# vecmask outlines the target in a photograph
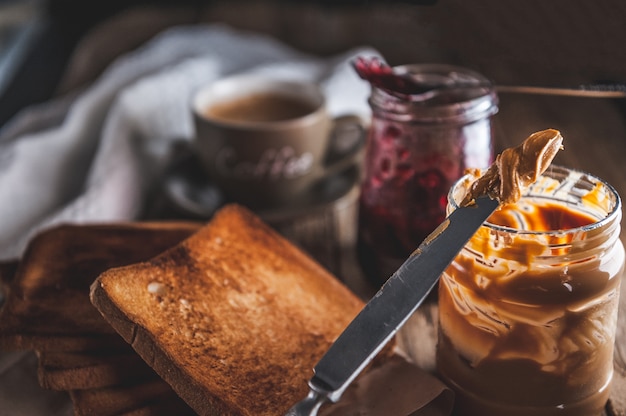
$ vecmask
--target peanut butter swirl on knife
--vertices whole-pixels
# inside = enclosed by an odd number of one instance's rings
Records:
[[[471,184],[465,197],[461,203],[461,206],[471,205],[478,196],[487,195],[503,204],[515,203],[520,199],[525,188],[537,181],[539,177],[550,165],[559,150],[563,148],[562,144],[563,138],[558,130],[548,129],[531,134],[526,140],[516,147],[507,149],[497,156],[495,162],[488,168],[486,172]]]

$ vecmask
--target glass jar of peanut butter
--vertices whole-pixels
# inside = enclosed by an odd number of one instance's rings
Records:
[[[624,268],[624,249],[620,239],[621,201],[615,190],[601,179],[582,172],[556,166],[547,170],[516,204],[505,205],[495,212],[470,240],[442,276],[439,287],[439,337],[437,349],[437,368],[441,378],[457,392],[456,415],[496,415],[520,416],[551,415],[584,416],[601,415],[608,398],[613,371],[613,356],[621,275]],[[448,198],[448,212],[454,210],[463,196],[467,178],[463,178],[453,187]]]

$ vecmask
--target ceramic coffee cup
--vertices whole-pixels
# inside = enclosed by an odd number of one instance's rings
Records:
[[[257,209],[276,208],[303,194],[312,186],[325,177],[354,164],[359,154],[360,144],[357,140],[350,151],[338,155],[332,148],[338,144],[334,139],[338,130],[353,130],[362,135],[365,123],[359,118],[350,116],[333,119],[328,114],[323,93],[316,84],[268,78],[267,76],[248,74],[224,78],[202,88],[194,96],[192,106],[196,134],[194,148],[208,176],[230,199]]]

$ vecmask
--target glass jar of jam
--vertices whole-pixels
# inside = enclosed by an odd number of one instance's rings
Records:
[[[551,168],[526,192],[518,203],[505,206],[495,212],[470,240],[442,276],[439,285],[439,337],[437,349],[437,368],[440,375],[457,393],[456,411],[459,416],[478,415],[482,416],[503,415],[518,416],[551,415],[584,416],[601,415],[608,398],[613,371],[613,356],[621,276],[624,268],[624,249],[620,239],[621,201],[615,190],[601,179],[585,173],[557,166]],[[465,179],[461,179],[450,191],[448,210],[454,210],[463,193]]]
[[[467,69],[453,66],[432,64],[428,65],[411,65],[396,67],[394,71],[407,73],[423,82],[448,85],[446,92],[430,98],[397,95],[373,86],[369,101],[373,113],[365,153],[364,178],[362,182],[359,206],[359,230],[358,247],[359,259],[365,274],[375,284],[382,284],[445,217],[448,189],[463,175],[466,168],[486,168],[491,164],[493,157],[493,138],[492,117],[498,110],[497,95],[484,76]],[[470,88],[453,88],[457,84],[473,83],[479,82],[481,86]]]

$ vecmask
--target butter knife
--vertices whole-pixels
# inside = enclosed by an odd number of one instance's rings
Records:
[[[450,214],[420,245],[378,291],[332,345],[314,368],[314,374],[308,383],[310,390],[306,398],[297,403],[287,412],[285,416],[316,416],[320,407],[327,401],[337,402],[351,383],[391,339],[399,329],[416,310],[435,286],[441,274],[476,231],[498,206],[499,202],[484,196],[476,199],[476,203],[466,207],[460,207]]]

